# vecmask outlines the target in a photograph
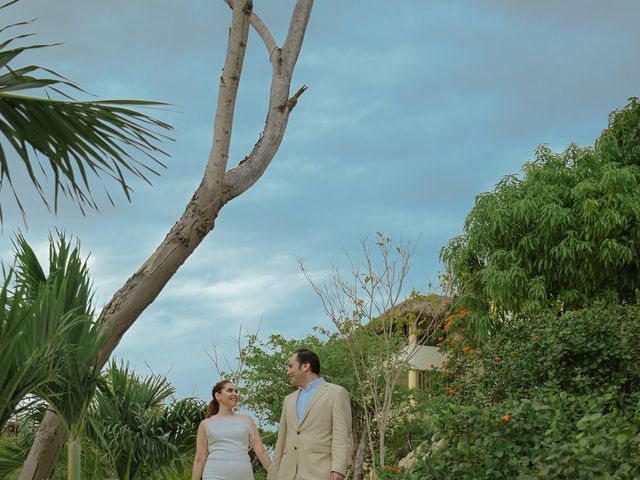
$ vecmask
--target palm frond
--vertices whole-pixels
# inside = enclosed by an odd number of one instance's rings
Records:
[[[14,438],[6,437],[0,437],[0,479],[6,478],[7,476],[21,468],[26,457],[26,453],[23,448],[15,442]]]
[[[11,5],[16,3],[19,0],[12,0],[10,1],[5,3],[1,5],[0,4],[0,9],[6,8],[7,7]]]
[[[113,468],[121,478],[157,478],[162,470],[184,467],[185,452],[194,450],[197,425],[203,417],[203,404],[193,399],[173,400],[174,388],[163,375],[138,376],[126,363],[117,364],[113,359],[103,376],[104,381],[99,387],[88,418],[87,435],[110,458]]]
[[[47,48],[56,44],[36,44],[11,48],[12,44],[31,35],[24,34],[12,37],[0,43],[0,133],[6,140],[6,147],[10,147],[21,161],[31,182],[44,203],[50,208],[51,201],[46,196],[42,180],[47,177],[45,169],[39,174],[33,166],[43,157],[53,180],[54,193],[53,210],[57,210],[59,194],[66,195],[75,200],[84,214],[86,207],[97,209],[98,205],[93,198],[91,181],[106,176],[115,180],[129,201],[131,190],[126,177],[131,175],[150,183],[150,176],[159,174],[159,168],[166,166],[158,157],[168,155],[158,145],[169,137],[159,132],[171,130],[171,125],[133,109],[167,105],[163,103],[137,100],[77,101],[67,92],[84,92],[76,83],[49,69],[34,65],[13,68],[9,64],[27,50]],[[12,173],[16,168],[4,146],[0,143],[0,190],[4,181],[8,184],[23,215],[24,211],[19,195],[13,187]],[[25,96],[24,90],[40,89],[45,91],[46,97]],[[30,22],[20,22],[4,28],[26,24]],[[133,157],[134,153],[141,155],[142,159]],[[59,98],[51,98],[50,93],[56,94]],[[2,209],[0,204],[0,223],[2,220]],[[112,202],[109,192],[105,187],[108,198]],[[14,2],[0,6],[4,8]]]
[[[13,241],[14,255],[15,253],[14,264],[14,268],[17,273],[16,278],[16,284],[18,288],[22,288],[28,300],[32,301],[36,299],[41,288],[46,280],[46,276],[42,267],[35,253],[22,234],[20,232]]]

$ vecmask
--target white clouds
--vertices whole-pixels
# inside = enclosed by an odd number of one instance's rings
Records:
[[[201,310],[209,307],[223,317],[253,318],[270,313],[277,309],[303,286],[302,278],[298,273],[273,271],[268,273],[245,270],[233,278],[216,281],[210,283],[200,279],[188,280],[173,288],[169,288],[165,296],[167,300],[178,300],[182,302],[199,302]]]
[[[237,353],[235,342],[241,324],[247,332],[254,332],[262,324],[260,334],[266,336],[277,331],[286,335],[307,334],[311,329],[304,318],[298,327],[288,327],[282,332],[283,326],[301,314],[291,314],[300,308],[300,300],[308,298],[310,290],[298,268],[296,259],[286,253],[260,259],[260,248],[230,248],[224,253],[224,247],[218,250],[206,249],[170,282],[154,304],[147,309],[127,334],[115,353],[117,357],[130,359],[135,367],[142,370],[146,362],[158,371],[170,371],[169,377],[180,389],[183,395],[192,393],[194,388],[198,396],[205,398],[215,375],[210,357],[215,345],[221,358],[226,357],[232,362]]]

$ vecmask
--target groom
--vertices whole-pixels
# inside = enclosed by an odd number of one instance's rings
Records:
[[[345,478],[351,444],[351,412],[349,394],[343,387],[326,382],[320,375],[320,362],[317,354],[307,349],[297,349],[289,360],[287,371],[292,383],[298,390],[285,397],[273,462],[268,474],[268,480],[341,480]]]

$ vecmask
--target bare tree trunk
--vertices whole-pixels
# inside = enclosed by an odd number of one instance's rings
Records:
[[[380,421],[379,434],[379,449],[380,447],[379,456],[379,464],[381,469],[384,469],[385,465],[385,444],[386,424]]]
[[[227,53],[220,83],[213,135],[213,143],[203,178],[181,217],[157,249],[114,295],[101,313],[100,321],[107,338],[97,360],[100,366],[104,365],[124,334],[146,308],[157,296],[179,268],[214,227],[215,220],[224,205],[247,190],[262,176],[278,149],[284,135],[290,113],[306,87],[300,88],[295,95],[289,98],[291,78],[302,44],[314,0],[297,0],[292,16],[286,40],[280,49],[263,22],[252,12],[252,0],[225,0],[233,10]],[[228,155],[237,93],[247,43],[249,24],[256,29],[266,46],[272,65],[272,78],[269,107],[264,132],[249,154],[234,168],[227,170]],[[42,480],[49,478],[66,438],[66,433],[55,414],[48,412],[37,434],[18,480]]]
[[[363,467],[365,456],[366,449],[367,445],[368,432],[362,431],[359,438],[353,461],[354,480],[363,480],[364,476]],[[366,425],[363,427],[366,428]]]
[[[59,420],[57,416],[51,410],[47,410],[40,427],[34,439],[34,443],[19,478],[22,479],[44,479],[49,478],[54,468],[66,441],[67,435],[65,428]],[[37,457],[32,457],[33,448],[36,444],[50,447],[41,451]]]

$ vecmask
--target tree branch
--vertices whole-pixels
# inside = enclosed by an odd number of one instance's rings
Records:
[[[235,0],[235,5],[243,8],[232,8],[232,20],[227,53],[220,82],[216,113],[214,124],[213,141],[202,184],[207,188],[220,192],[228,159],[235,107],[240,78],[248,39],[249,19],[251,12],[252,0]]]
[[[252,12],[250,18],[250,24],[262,39],[264,43],[268,53],[270,59],[278,47],[277,43],[266,25],[258,15],[254,12]],[[231,9],[233,9],[232,0],[224,0]]]
[[[288,122],[289,115],[300,96],[307,88],[302,86],[293,97],[289,98],[290,86],[292,73],[299,54],[313,4],[313,0],[298,0],[294,9],[286,41],[283,49],[275,51],[271,57],[272,69],[272,78],[269,107],[264,132],[250,153],[237,166],[226,173],[224,180],[223,204],[228,202],[250,188],[262,175],[266,170],[280,145]]]

